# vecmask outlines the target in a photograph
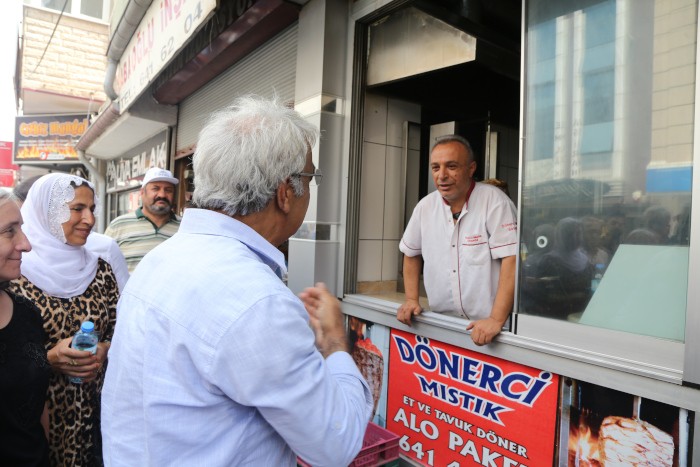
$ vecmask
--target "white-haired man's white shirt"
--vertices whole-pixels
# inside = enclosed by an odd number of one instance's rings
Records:
[[[453,312],[472,320],[484,319],[490,316],[498,285],[500,269],[500,259],[517,254],[517,213],[514,204],[499,188],[481,183],[476,183],[467,203],[463,208],[456,225],[450,207],[437,191],[426,196],[416,206],[399,245],[400,251],[410,257],[422,255],[424,263],[423,278],[431,312]]]
[[[118,316],[102,397],[102,424],[104,463],[108,466],[154,466],[183,465],[222,466],[295,466],[295,452],[314,466],[348,465],[360,449],[373,404],[369,389],[348,352],[336,352],[324,359],[315,347],[315,340],[303,304],[279,279],[286,272],[283,255],[247,225],[214,211],[191,208],[186,210],[178,233],[151,251],[134,272],[119,301]]]

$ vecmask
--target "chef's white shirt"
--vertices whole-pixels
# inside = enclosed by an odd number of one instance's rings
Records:
[[[400,251],[409,257],[422,255],[424,263],[423,277],[431,312],[456,312],[471,320],[489,318],[497,290],[500,270],[500,258],[517,255],[517,215],[514,203],[498,188],[484,183],[476,183],[455,224],[450,207],[437,191],[425,196],[415,208],[400,243]]]

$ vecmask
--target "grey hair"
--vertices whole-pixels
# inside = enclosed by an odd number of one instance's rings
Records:
[[[22,201],[14,194],[14,192],[7,190],[0,190],[0,206],[4,205],[7,201],[13,202],[19,207]]]
[[[430,149],[430,153],[439,145],[448,143],[452,142],[456,142],[462,145],[466,148],[470,162],[475,160],[473,150],[469,141],[465,138],[459,135],[452,134],[450,135],[446,135],[440,136],[435,138],[435,141]]]
[[[12,192],[14,191],[4,190],[0,190],[0,203],[4,203],[6,201],[11,200],[16,202],[18,201],[18,197]]]
[[[17,200],[22,203],[26,200],[28,192],[31,187],[42,175],[37,175],[24,180],[13,188],[13,193]]]
[[[295,175],[304,170],[308,150],[315,145],[319,135],[318,129],[294,110],[285,106],[277,99],[270,100],[257,96],[245,96],[236,99],[233,104],[213,114],[200,133],[193,159],[194,183],[193,204],[200,208],[222,211],[229,215],[246,215],[261,211],[273,197],[278,186],[288,178],[296,196],[304,195],[304,188],[300,178]]]

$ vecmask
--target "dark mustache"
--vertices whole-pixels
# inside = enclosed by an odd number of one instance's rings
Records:
[[[167,198],[157,197],[155,198],[154,199],[154,203],[155,203],[159,201],[164,201],[169,205],[171,204],[169,200]]]

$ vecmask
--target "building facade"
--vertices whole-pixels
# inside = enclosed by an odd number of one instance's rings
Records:
[[[106,63],[104,53],[109,36],[107,17],[109,2],[105,0],[94,1],[68,2],[63,10],[63,2],[44,2],[36,0],[25,0],[22,6],[22,20],[18,47],[16,75],[16,92],[18,99],[18,115],[13,158],[20,167],[21,179],[50,170],[72,171],[85,176],[86,172],[73,146],[89,125],[90,118],[95,115],[106,99],[103,86]]]
[[[632,462],[634,443],[644,445],[641,456],[653,465],[693,465],[698,464],[700,391],[700,298],[697,291],[699,234],[689,227],[698,219],[697,180],[692,168],[698,158],[696,121],[698,8],[693,0],[513,0],[467,1],[375,0],[245,1],[211,2],[190,0],[181,2],[121,3],[121,13],[113,14],[106,81],[114,84],[111,101],[77,145],[105,176],[105,192],[110,218],[129,209],[140,177],[150,165],[163,165],[180,176],[180,209],[192,192],[190,158],[206,116],[246,92],[281,97],[321,128],[323,138],[313,150],[314,163],[324,171],[324,184],[313,188],[305,224],[288,243],[289,287],[296,291],[322,280],[343,300],[357,362],[374,362],[365,372],[379,397],[374,420],[399,434],[403,460],[428,465],[574,465]],[[519,211],[520,248],[515,308],[507,329],[490,346],[474,347],[466,331],[467,320],[425,311],[410,329],[395,319],[404,294],[398,241],[418,200],[433,190],[429,172],[429,146],[435,137],[450,132],[467,137],[475,149],[478,179],[505,179]],[[159,22],[179,28],[171,34]]]

